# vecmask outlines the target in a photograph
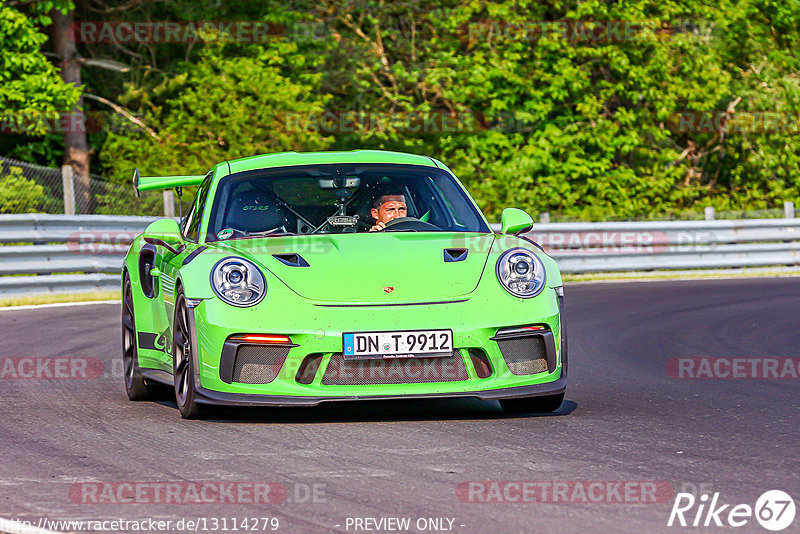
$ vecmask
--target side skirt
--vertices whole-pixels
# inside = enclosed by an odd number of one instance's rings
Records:
[[[169,386],[174,386],[174,380],[173,375],[165,371],[156,369],[145,368],[141,368],[141,372],[144,378],[150,381]]]

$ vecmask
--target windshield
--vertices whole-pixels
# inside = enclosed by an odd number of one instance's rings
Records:
[[[210,217],[207,236],[208,241],[255,236],[284,235],[302,235],[380,231],[467,232],[490,232],[486,222],[468,197],[450,174],[440,169],[413,165],[379,164],[324,165],[300,166],[242,172],[222,178],[218,185]]]

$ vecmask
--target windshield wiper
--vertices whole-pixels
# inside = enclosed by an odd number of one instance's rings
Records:
[[[263,231],[248,233],[241,238],[245,238],[266,237],[281,236],[292,236],[297,234],[291,232],[271,230]]]

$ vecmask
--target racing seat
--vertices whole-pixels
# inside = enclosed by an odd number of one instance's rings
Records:
[[[227,218],[227,223],[230,227],[250,233],[271,231],[280,232],[286,232],[288,222],[285,212],[270,195],[259,191],[247,191],[238,195],[231,204]]]

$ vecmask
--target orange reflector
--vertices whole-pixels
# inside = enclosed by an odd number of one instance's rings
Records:
[[[289,344],[292,342],[288,336],[279,335],[251,334],[249,335],[242,335],[232,336],[229,340],[253,343],[278,344]]]
[[[545,328],[542,326],[526,326],[528,327],[523,327],[523,329],[528,330],[542,330]]]

